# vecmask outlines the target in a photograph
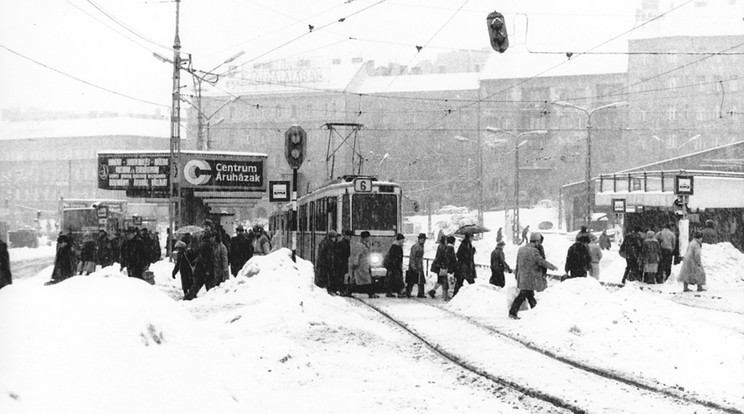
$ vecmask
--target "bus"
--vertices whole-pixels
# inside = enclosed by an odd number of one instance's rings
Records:
[[[398,183],[378,181],[374,176],[345,176],[298,199],[297,204],[299,227],[297,233],[297,255],[316,264],[319,243],[331,229],[340,234],[347,230],[351,230],[357,239],[364,230],[370,232],[370,263],[372,267],[373,284],[382,284],[386,275],[386,270],[383,266],[383,259],[395,237],[400,231],[402,223],[401,207],[402,199],[401,187]],[[269,222],[269,230],[273,233],[278,232],[285,246],[291,246],[295,225],[290,205],[284,205],[271,215]]]

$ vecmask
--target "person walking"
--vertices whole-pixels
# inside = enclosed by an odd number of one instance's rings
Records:
[[[598,243],[601,250],[610,250],[612,244],[606,230],[603,230],[599,237],[599,243]]]
[[[97,262],[102,268],[113,265],[114,261],[112,255],[112,244],[110,238],[105,230],[101,229],[99,232],[98,238],[96,242]]]
[[[369,298],[378,298],[379,296],[374,293],[372,284],[371,267],[369,261],[370,248],[369,243],[370,233],[367,231],[362,231],[360,235],[360,241],[354,245],[350,258],[351,271],[353,275],[354,281],[361,291],[367,294]]]
[[[425,271],[423,263],[424,247],[427,237],[425,233],[420,233],[415,244],[411,247],[409,257],[409,266],[408,271],[406,274],[406,297],[411,297],[412,290],[414,285],[418,286],[417,298],[425,298],[425,285],[426,281],[425,276]]]
[[[516,271],[517,285],[519,292],[512,303],[509,312],[509,317],[513,319],[519,319],[518,311],[523,302],[527,300],[532,308],[536,307],[537,302],[534,296],[534,291],[538,289],[542,283],[540,279],[544,278],[542,268],[546,268],[552,270],[557,270],[557,267],[542,257],[537,247],[541,242],[541,237],[540,233],[532,233],[528,244],[522,246],[518,249]]]
[[[351,251],[351,237],[353,236],[353,232],[349,230],[345,230],[342,234],[342,238],[336,245],[336,252],[335,256],[336,260],[336,265],[335,274],[339,282],[339,288],[341,296],[351,296],[351,283],[353,276],[349,270],[349,263]]]
[[[78,275],[88,275],[96,270],[97,248],[96,242],[93,240],[93,236],[87,232],[84,235],[82,249],[81,247],[80,261],[78,265],[77,272]]]
[[[10,265],[8,247],[6,243],[0,238],[0,289],[8,285],[12,284],[12,275]]]
[[[677,238],[671,228],[674,224],[670,223],[663,227],[663,229],[656,235],[656,239],[659,241],[660,247],[660,256],[659,267],[657,275],[657,283],[663,283],[667,280],[671,273],[671,270],[674,257],[674,251],[677,244]]]
[[[335,247],[335,241],[337,234],[334,230],[329,230],[326,235],[319,244],[314,276],[314,282],[316,286],[327,289],[329,294],[333,294],[333,290],[331,284],[334,263]]]
[[[58,237],[53,271],[51,279],[47,284],[52,284],[60,282],[74,275],[75,271],[72,244],[68,235],[60,234]]]
[[[186,234],[183,240],[175,242],[174,249],[176,253],[176,262],[172,271],[172,278],[176,279],[176,274],[180,273],[182,290],[185,298],[193,284],[193,275],[196,264],[196,254],[190,245],[190,236],[188,239]]]
[[[569,247],[566,258],[564,270],[567,276],[566,278],[586,277],[588,271],[590,271],[592,267],[592,262],[588,246],[589,242],[589,236],[585,235],[582,235]]]
[[[197,256],[195,269],[193,273],[193,284],[188,293],[183,300],[191,300],[197,297],[198,293],[204,286],[208,292],[215,284],[215,269],[216,269],[214,248],[215,249],[215,230],[206,230],[202,233],[201,240],[196,240],[197,247]]]
[[[641,279],[642,273],[639,262],[641,251],[643,244],[643,240],[640,235],[641,231],[640,227],[636,226],[633,230],[626,235],[620,247],[619,255],[626,259],[626,266],[621,284],[625,284],[626,280],[632,281]]]
[[[229,260],[228,258],[229,254],[228,249],[222,241],[222,235],[227,233],[217,231],[215,234],[215,241],[213,249],[215,268],[215,282],[214,287],[218,286],[223,282],[228,280],[230,275]]]
[[[529,230],[530,225],[527,225],[522,231],[521,235],[521,239],[519,243],[520,246],[523,243],[527,243]]]
[[[683,284],[683,292],[690,292],[689,285],[692,284],[697,285],[697,291],[705,291],[706,278],[706,274],[702,264],[702,241],[704,236],[702,232],[698,230],[693,233],[693,238],[690,242],[683,259],[679,275],[679,279]]]
[[[599,280],[600,276],[600,266],[599,264],[603,256],[601,247],[598,242],[598,237],[591,233],[590,237],[590,241],[588,245],[591,262],[590,276],[591,276],[597,280]]]
[[[253,256],[261,256],[268,255],[271,251],[271,245],[270,240],[265,231],[263,226],[259,224],[255,224],[253,228]]]
[[[503,288],[505,285],[505,278],[504,271],[512,273],[511,267],[506,263],[503,248],[505,245],[505,241],[498,241],[496,246],[492,252],[490,261],[491,267],[491,277],[489,280],[490,284]]]
[[[405,296],[402,292],[404,287],[402,272],[403,258],[403,249],[402,247],[405,242],[405,235],[398,233],[396,236],[395,240],[391,245],[386,255],[384,263],[387,271],[386,276],[385,288],[386,290],[386,297]]]
[[[643,241],[643,245],[641,251],[641,265],[643,269],[643,282],[650,284],[660,283],[658,280],[658,267],[661,255],[661,250],[659,241],[656,239],[654,231],[648,230]]]
[[[122,263],[120,263],[120,270],[127,269],[128,276],[138,278],[144,280],[144,273],[149,263],[148,260],[148,252],[144,242],[134,227],[129,227],[126,235],[127,239],[122,250]]]
[[[466,233],[457,250],[456,256],[458,264],[457,270],[455,273],[455,277],[456,281],[453,293],[453,297],[458,293],[464,282],[467,280],[469,284],[475,283],[475,272],[474,255],[476,250],[472,244],[472,234]]]
[[[454,236],[446,236],[446,238],[441,242],[437,252],[438,260],[438,264],[437,281],[434,287],[428,293],[431,298],[435,298],[436,292],[441,285],[442,288],[442,298],[446,301],[450,301],[449,290],[450,286],[449,281],[450,276],[454,274],[457,268],[457,260],[454,245],[456,240]],[[441,248],[441,257],[439,257],[440,253],[439,254]]]
[[[242,269],[245,264],[253,255],[253,244],[246,234],[242,225],[238,225],[236,229],[236,236],[232,237],[230,241],[231,247],[229,251],[229,258],[232,276],[237,276],[238,272]]]

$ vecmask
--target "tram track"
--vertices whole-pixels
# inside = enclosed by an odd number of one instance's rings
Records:
[[[739,409],[693,396],[674,389],[667,389],[583,364],[540,348],[529,342],[445,308],[444,304],[426,299],[403,300],[397,299],[371,299],[355,298],[420,341],[435,353],[455,364],[486,379],[574,413],[611,412],[663,412],[673,410],[680,413],[691,412],[714,412],[743,413]],[[581,385],[592,384],[588,388]]]

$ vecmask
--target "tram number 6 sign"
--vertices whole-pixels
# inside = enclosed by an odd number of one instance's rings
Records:
[[[372,190],[372,180],[368,178],[360,178],[354,180],[354,187],[356,192],[371,192]]]

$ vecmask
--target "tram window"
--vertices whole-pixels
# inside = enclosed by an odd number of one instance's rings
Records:
[[[329,217],[330,224],[329,228],[333,230],[337,229],[337,213],[336,209],[337,203],[337,199],[334,197],[330,197],[326,200],[328,200],[328,208],[327,206],[328,213],[327,217]]]
[[[354,194],[353,199],[353,221],[355,228],[359,229],[378,230],[396,230],[398,213],[397,206],[397,197],[393,194]]]
[[[315,228],[315,221],[316,223],[315,216],[315,202],[311,201],[309,205],[309,212],[308,216],[309,220],[309,225],[308,229],[311,231],[317,230]]]
[[[350,212],[350,199],[349,194],[344,194],[342,200],[342,230],[352,230],[350,220],[351,215]]]
[[[300,213],[299,222],[300,227],[299,232],[304,232],[307,228],[307,205],[301,205],[299,209],[299,215]]]
[[[318,200],[316,207],[316,226],[315,231],[326,231],[327,218],[326,215],[326,199]]]

